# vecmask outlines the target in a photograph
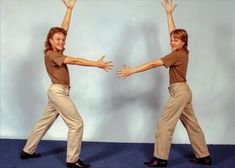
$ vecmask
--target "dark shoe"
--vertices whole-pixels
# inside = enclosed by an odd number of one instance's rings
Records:
[[[23,151],[22,150],[20,157],[22,159],[36,158],[41,156],[41,154],[34,153],[32,154],[27,153]]]
[[[73,163],[66,163],[67,167],[70,168],[89,168],[90,166],[90,165],[85,163],[79,159],[77,162]]]
[[[155,157],[148,162],[144,162],[144,165],[146,165],[150,167],[167,167],[168,161],[167,160],[163,160]]]
[[[212,160],[210,156],[205,156],[207,157],[192,159],[194,160],[190,160],[190,162],[197,164],[207,165],[211,165],[212,164]]]

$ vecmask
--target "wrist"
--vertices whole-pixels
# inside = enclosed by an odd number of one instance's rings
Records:
[[[173,11],[166,11],[167,16],[168,15],[172,15]]]
[[[68,12],[69,11],[72,11],[73,7],[67,7]]]
[[[100,62],[98,61],[96,61],[95,66],[99,68],[102,68],[102,66]]]
[[[136,74],[136,69],[135,68],[131,68],[130,71],[130,75],[134,74],[135,72]]]

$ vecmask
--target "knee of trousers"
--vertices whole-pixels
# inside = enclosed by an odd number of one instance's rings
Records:
[[[170,127],[165,125],[158,125],[157,129],[156,130],[156,135],[160,136],[169,135],[173,135],[175,127],[174,129],[174,127]]]
[[[84,124],[83,120],[77,120],[79,121],[75,121],[68,127],[72,130],[77,130],[75,131],[82,130],[83,130]]]

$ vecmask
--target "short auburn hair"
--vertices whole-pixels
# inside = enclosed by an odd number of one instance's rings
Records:
[[[170,33],[170,37],[176,38],[181,40],[185,43],[183,47],[182,48],[188,53],[189,52],[188,47],[188,34],[186,30],[182,29],[176,29],[174,30]]]

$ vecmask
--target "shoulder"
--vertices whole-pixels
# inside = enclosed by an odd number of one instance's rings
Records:
[[[186,54],[186,51],[183,49],[178,49],[178,50],[171,52],[177,55],[184,54]]]
[[[45,54],[46,57],[51,57],[49,56],[53,55],[53,51],[52,50],[48,50]]]
[[[183,57],[188,56],[187,52],[183,49],[179,49],[179,50],[174,51],[171,53],[177,57]]]

